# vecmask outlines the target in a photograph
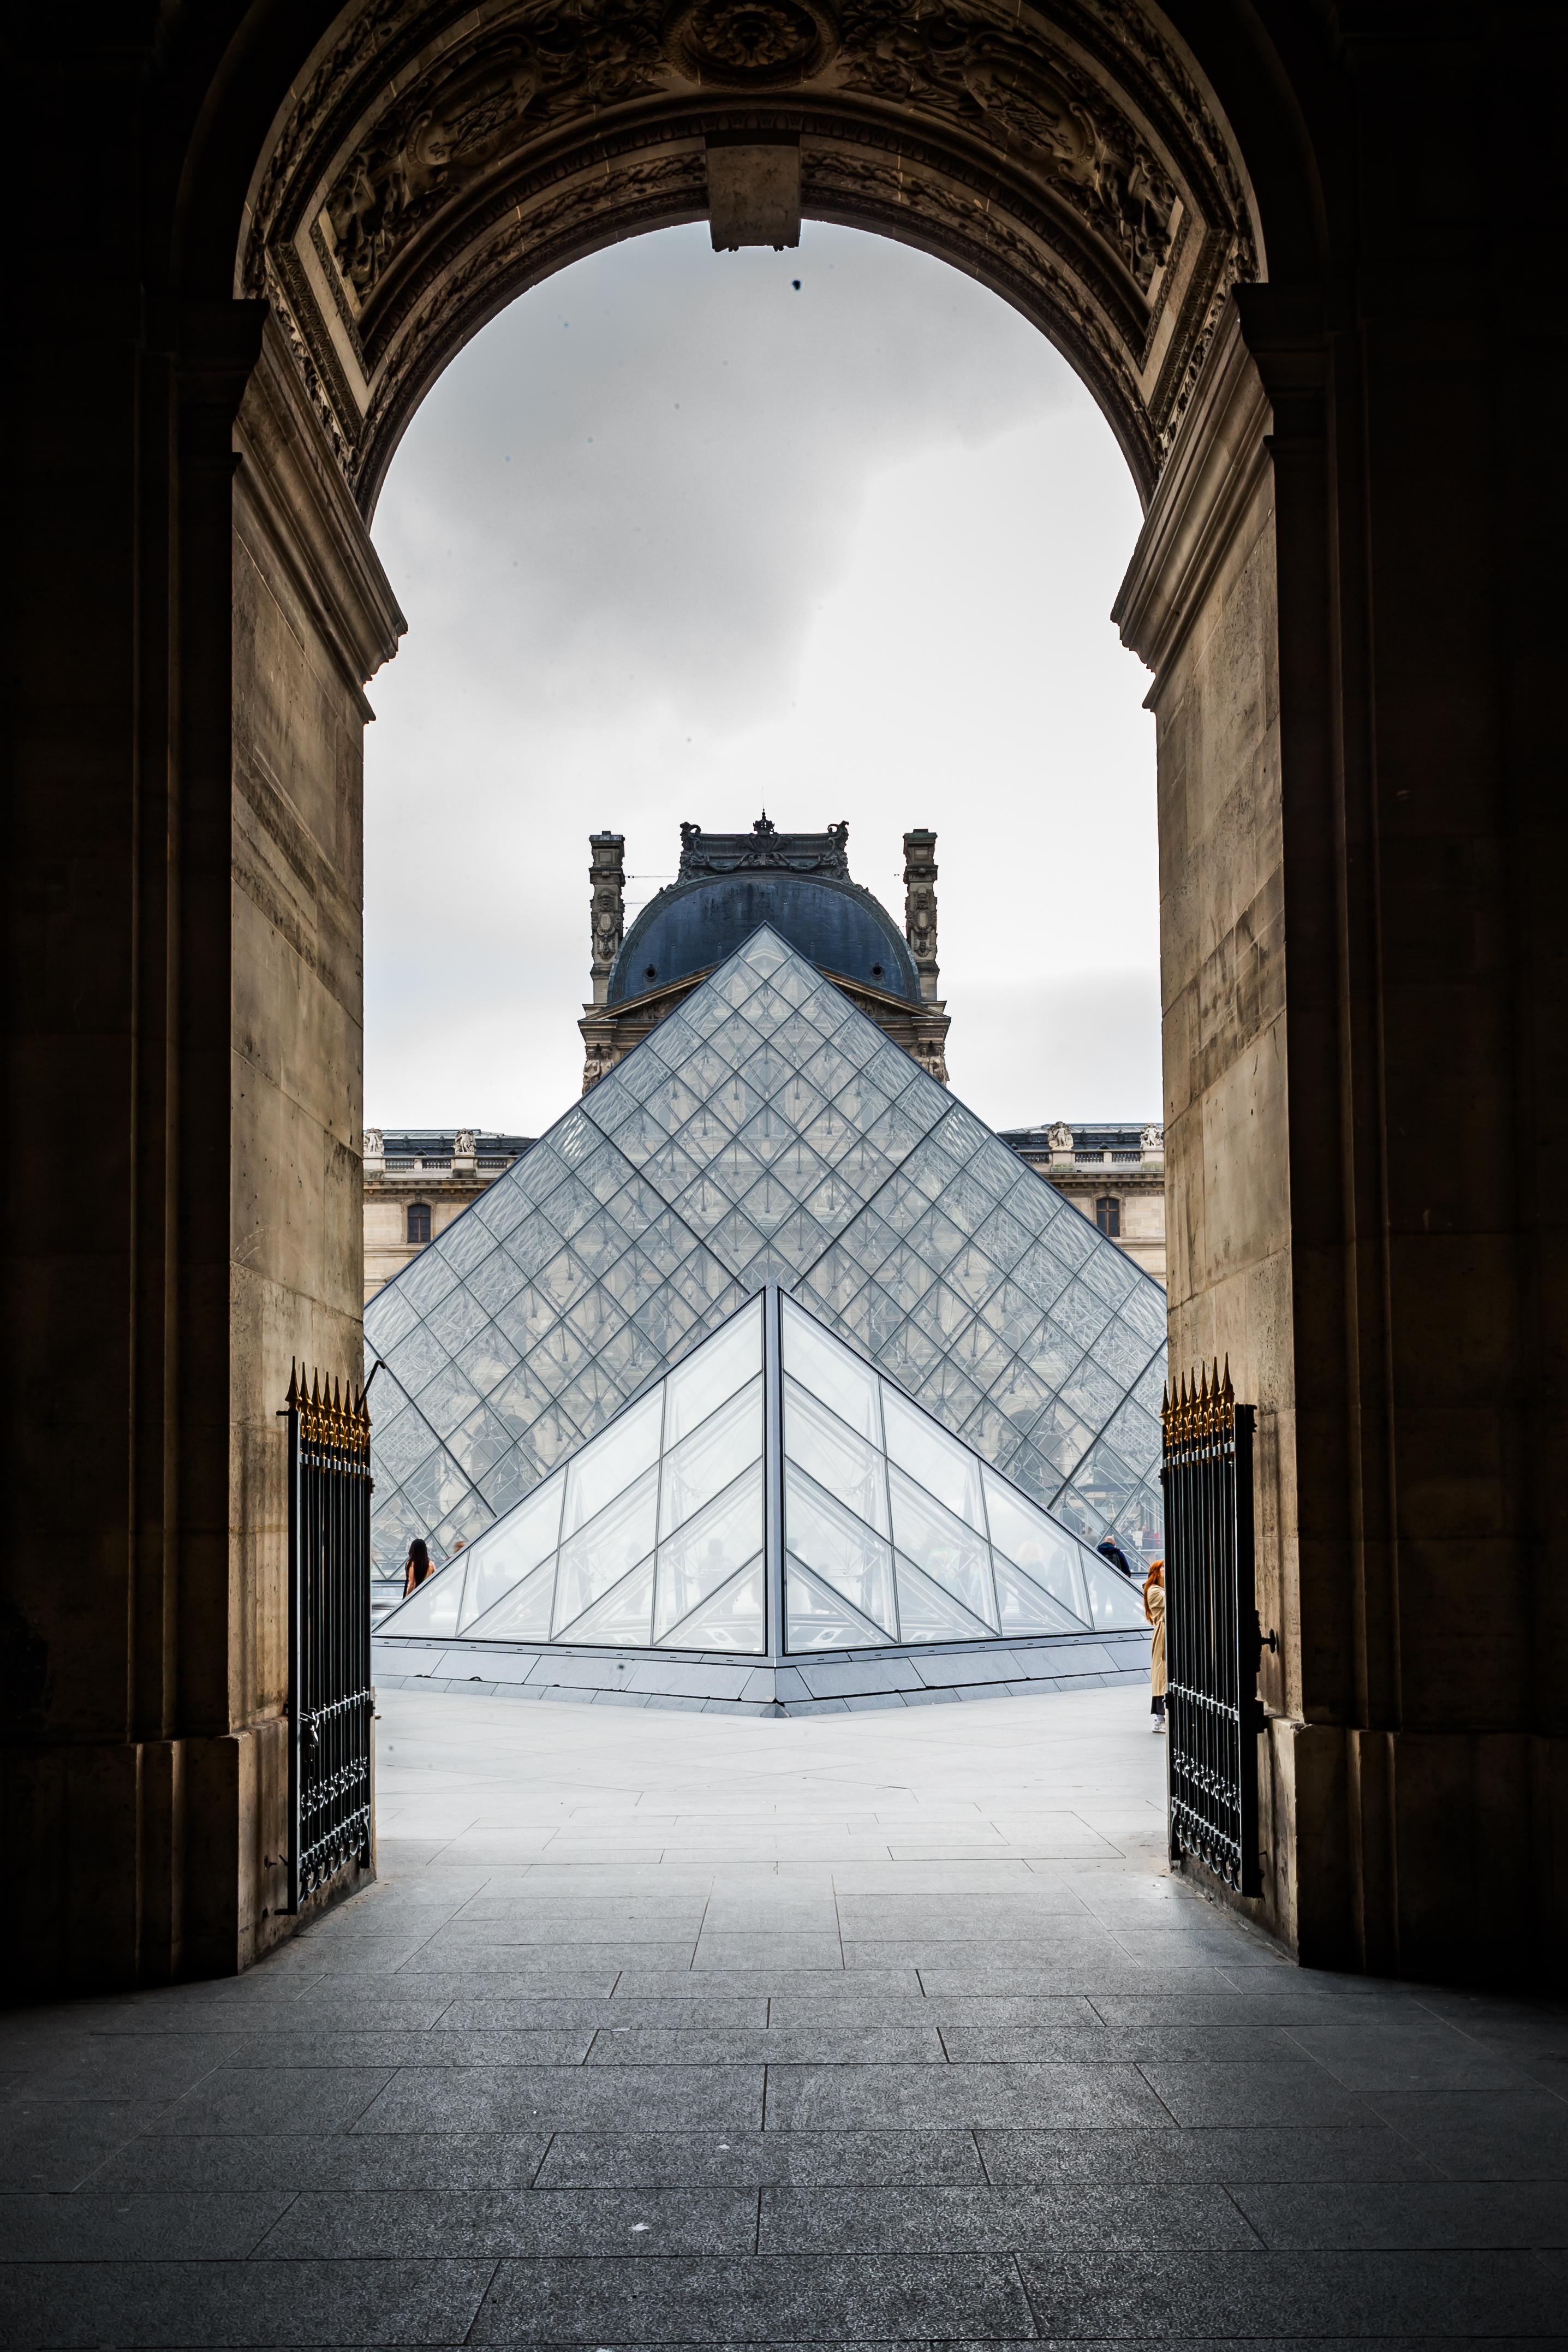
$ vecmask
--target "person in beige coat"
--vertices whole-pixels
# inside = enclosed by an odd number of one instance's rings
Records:
[[[1166,1731],[1166,1602],[1163,1559],[1153,1562],[1144,1586],[1144,1602],[1146,1618],[1155,1630],[1151,1657],[1152,1730],[1156,1736]]]

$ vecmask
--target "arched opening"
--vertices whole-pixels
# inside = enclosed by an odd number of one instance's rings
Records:
[[[68,1591],[24,1585],[16,1729],[37,1918],[36,1978],[242,1966],[275,1938],[287,1675],[278,1616],[285,1512],[274,1423],[292,1350],[346,1366],[360,1337],[360,781],[365,683],[395,648],[401,620],[366,527],[400,433],[447,356],[511,297],[574,256],[651,225],[713,219],[725,244],[809,216],[880,230],[939,253],[1012,302],[1073,360],[1115,431],[1147,509],[1116,614],[1147,665],[1159,739],[1172,1346],[1178,1361],[1222,1352],[1260,1410],[1260,1603],[1281,1646],[1264,1662],[1266,1920],[1305,1957],[1452,1971],[1451,1856],[1472,1858],[1466,1952],[1522,1948],[1563,1902],[1550,1874],[1523,1870],[1517,1906],[1478,1899],[1499,1820],[1547,1853],[1563,1766],[1542,1574],[1523,1527],[1548,1524],[1557,1410],[1518,1370],[1559,1318],[1542,1207],[1500,1173],[1500,1228],[1429,1166],[1433,1037],[1489,1132],[1552,1093],[1540,1016],[1555,985],[1486,947],[1509,929],[1503,883],[1555,872],[1551,830],[1515,779],[1540,767],[1539,614],[1511,601],[1501,633],[1478,583],[1530,577],[1526,437],[1485,363],[1503,289],[1487,264],[1416,302],[1433,235],[1394,84],[1428,93],[1427,129],[1472,153],[1477,110],[1502,133],[1500,56],[1406,29],[1378,46],[1288,1],[1034,8],[1001,26],[974,10],[834,12],[788,0],[741,40],[722,7],[647,16],[366,4],[339,12],[212,2],[189,10],[131,95],[96,90],[105,156],[143,155],[108,197],[91,173],[63,192],[40,143],[28,230],[43,334],[25,384],[38,472],[26,525],[57,589],[18,610],[16,666],[27,717],[16,841],[27,897],[14,992],[28,1049],[17,1197],[48,1240],[16,1329],[38,1376],[18,1426],[40,1462],[61,1458],[48,1401],[78,1380],[71,1302],[102,1273],[58,1179],[54,1088],[92,1089],[103,1036],[126,1198],[100,1318],[91,1444],[69,1482],[82,1573]],[[66,417],[57,362],[61,291],[131,205],[137,228],[91,281],[112,289]],[[57,786],[113,772],[116,795],[95,836],[110,886],[79,896]],[[1546,256],[1537,226],[1470,189],[1442,251]],[[59,668],[72,562],[106,600],[76,625],[100,657],[101,698],[71,698]],[[1411,947],[1391,979],[1385,945],[1432,936],[1424,889],[1468,950],[1434,976]],[[1496,1601],[1487,1657],[1451,1654],[1479,1560]],[[18,1556],[54,1540],[59,1496],[39,1487]],[[90,950],[96,993],[50,961],[56,935]],[[1445,1429],[1480,1432],[1458,1500]],[[1475,1341],[1462,1368],[1435,1318],[1438,1299]],[[1416,1610],[1402,1578],[1411,1559],[1441,1607]],[[1433,368],[1431,316],[1464,325]],[[133,518],[102,569],[109,511]]]

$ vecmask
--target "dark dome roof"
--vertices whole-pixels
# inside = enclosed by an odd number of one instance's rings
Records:
[[[695,877],[666,887],[643,909],[627,934],[610,977],[607,1000],[612,1005],[717,964],[732,953],[760,926],[768,923],[818,968],[909,1000],[919,1000],[918,976],[910,950],[887,912],[863,886],[822,876],[765,871]]]

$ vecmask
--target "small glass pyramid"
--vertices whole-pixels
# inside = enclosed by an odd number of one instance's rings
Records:
[[[804,1654],[1142,1630],[1141,1594],[1130,1583],[774,1285],[769,1285],[382,1622],[381,1638],[610,1647],[780,1661]]]
[[[500,1519],[766,1283],[779,1284],[985,1461],[1093,1544],[1113,1534],[1130,1556],[1160,1544],[1158,1404],[1166,1370],[1164,1292],[776,933],[763,927],[374,1298],[366,1312],[367,1370],[373,1368],[373,1548],[382,1574],[396,1573],[415,1535],[447,1558]]]

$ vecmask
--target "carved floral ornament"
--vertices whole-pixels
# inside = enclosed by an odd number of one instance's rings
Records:
[[[1043,54],[1038,36],[999,10],[948,5],[923,10],[915,0],[848,0],[841,20],[819,0],[684,0],[663,15],[655,0],[587,0],[574,12],[537,8],[435,66],[387,110],[338,172],[320,207],[323,232],[353,307],[362,309],[417,229],[528,142],[570,121],[663,89],[767,91],[820,86],[945,120],[1045,183],[1116,253],[1142,295],[1170,255],[1180,205],[1176,184],[1145,139],[1064,53]]]
[[[1226,143],[1188,76],[1134,0],[1045,0],[1051,15],[984,0],[482,0],[461,13],[447,0],[365,0],[310,75],[257,179],[239,285],[271,300],[342,466],[370,491],[430,373],[512,291],[568,261],[613,217],[618,234],[702,214],[706,199],[702,139],[714,130],[780,129],[800,138],[807,210],[911,234],[973,267],[1058,333],[1104,404],[1145,489],[1152,485],[1229,284],[1254,272],[1246,205]],[[303,258],[311,246],[361,376],[358,389],[337,353]],[[1159,332],[1158,382],[1144,377]]]

